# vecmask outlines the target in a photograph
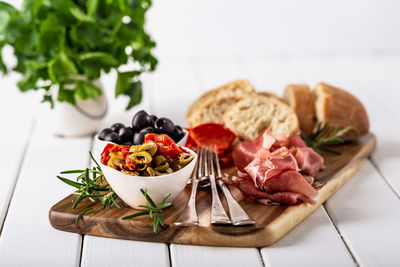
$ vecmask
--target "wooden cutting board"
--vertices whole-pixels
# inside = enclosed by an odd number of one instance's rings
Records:
[[[170,243],[217,246],[252,247],[263,247],[273,244],[295,227],[320,206],[346,182],[362,165],[375,148],[376,144],[375,136],[370,134],[358,142],[334,147],[343,153],[339,156],[328,154],[324,154],[326,168],[317,175],[317,181],[319,194],[319,201],[316,205],[304,204],[293,206],[266,206],[244,197],[239,190],[233,187],[230,188],[233,195],[246,212],[257,222],[253,226],[240,226],[210,225],[211,191],[199,188],[197,196],[197,210],[199,217],[199,226],[187,227],[178,227],[173,224],[187,203],[190,193],[190,186],[187,186],[171,207],[165,210],[163,216],[167,226],[157,233],[153,233],[152,222],[148,216],[127,220],[120,219],[137,211],[130,208],[108,208],[102,211],[100,203],[94,203],[83,200],[76,209],[72,209],[72,205],[76,198],[76,195],[70,195],[53,206],[50,210],[49,215],[50,223],[54,228],[65,231],[98,236],[145,241]],[[77,224],[75,222],[78,215],[82,210],[88,207],[92,207]],[[220,197],[226,209],[227,205],[221,192]],[[224,170],[229,173],[233,170]]]

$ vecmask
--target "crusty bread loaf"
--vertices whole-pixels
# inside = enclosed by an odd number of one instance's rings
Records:
[[[255,93],[254,87],[246,80],[238,80],[229,83],[206,93],[202,96],[194,103],[190,106],[187,112],[186,118],[190,126],[194,127],[200,124],[211,122],[218,123],[223,123],[223,116],[227,109],[237,102],[245,97]]]
[[[369,131],[369,122],[368,115],[362,103],[355,97],[351,94],[345,91],[323,83],[318,83],[314,91],[315,107],[317,121],[321,123],[328,123],[332,126],[337,126],[340,130],[350,124],[353,128],[343,136],[344,141],[354,140],[368,133]]]
[[[302,84],[290,84],[286,87],[283,98],[284,102],[293,108],[298,117],[300,129],[308,136],[312,134],[314,128],[315,120],[315,116],[314,101],[313,96],[310,89],[308,85]]]
[[[257,92],[257,94],[268,97],[272,97],[277,99],[280,100],[282,99],[280,98],[279,97],[279,96],[274,93],[270,92],[269,92],[263,91],[265,92]]]
[[[294,132],[298,129],[298,120],[296,115],[292,108],[291,108],[283,102],[272,97],[258,95],[256,96],[252,96],[239,101],[230,108],[224,115],[224,124],[240,137],[248,140],[252,140],[254,139],[267,128],[270,128],[273,135],[286,134],[290,134]]]

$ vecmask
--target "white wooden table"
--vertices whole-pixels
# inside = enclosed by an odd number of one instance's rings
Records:
[[[178,60],[174,58],[162,58],[158,70],[146,77],[144,101],[140,106],[128,112],[123,112],[124,100],[111,100],[111,110],[104,125],[117,121],[128,123],[131,116],[142,107],[155,114],[167,116],[184,125],[184,114],[189,103],[206,90],[237,78],[247,78],[260,90],[269,90],[281,95],[286,84],[305,82],[313,86],[320,80],[345,88],[358,96],[367,107],[371,122],[371,129],[378,137],[378,146],[376,151],[358,173],[319,209],[275,245],[264,248],[241,248],[194,246],[141,242],[94,237],[58,231],[51,227],[48,220],[48,211],[51,206],[71,192],[71,188],[58,181],[55,176],[61,170],[83,168],[89,164],[88,152],[92,143],[91,138],[62,139],[52,136],[50,122],[46,119],[47,107],[36,104],[41,98],[36,94],[20,94],[16,88],[17,74],[1,78],[0,117],[0,170],[0,266],[172,266],[176,267],[199,266],[400,266],[400,125],[400,56],[393,55],[274,57],[251,57],[233,55],[224,57],[200,57]],[[103,78],[104,86],[111,91],[116,77],[112,75]]]

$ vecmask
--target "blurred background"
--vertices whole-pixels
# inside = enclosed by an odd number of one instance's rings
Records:
[[[397,58],[400,54],[400,0],[344,0],[326,1],[312,0],[294,1],[250,0],[246,1],[232,0],[167,0],[155,0],[147,15],[146,28],[157,44],[154,54],[159,61],[157,69],[152,73],[143,75],[143,103],[127,112],[125,108],[127,101],[125,97],[113,98],[116,76],[114,72],[102,76],[101,80],[109,102],[109,111],[103,126],[116,121],[128,122],[136,111],[143,108],[174,118],[179,123],[185,125],[184,113],[189,103],[206,90],[214,88],[234,79],[247,78],[260,90],[269,90],[281,95],[287,83],[308,83],[313,86],[320,81],[330,82],[357,94],[360,90],[370,91],[370,98],[358,95],[368,106],[368,99],[382,99],[381,95],[375,95],[374,91],[383,85],[396,87],[400,82],[393,76],[385,77],[399,65]],[[21,94],[16,87],[16,81],[20,74],[13,73],[1,78],[2,86],[16,102],[16,113],[27,106],[48,112],[48,105],[39,105],[42,95],[35,92]],[[167,105],[160,94],[174,94],[178,101],[184,101],[181,106]],[[2,52],[6,62],[13,62],[12,49],[6,46]],[[23,0],[6,0],[16,6],[20,6]],[[353,79],[358,81],[367,75],[369,79],[354,85]],[[10,98],[4,98],[5,103]]]

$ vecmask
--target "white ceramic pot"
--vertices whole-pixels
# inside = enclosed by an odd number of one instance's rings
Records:
[[[83,101],[77,101],[76,106],[63,102],[56,102],[55,105],[53,117],[53,132],[55,135],[67,137],[87,136],[98,131],[101,125],[101,123],[107,112],[107,100],[104,93],[97,99],[90,99]],[[104,91],[102,86],[98,80],[94,84],[99,87],[103,91]]]
[[[125,174],[110,167],[102,165],[102,170],[107,180],[111,187],[122,200],[131,207],[137,209],[144,209],[139,207],[139,205],[145,205],[147,201],[139,189],[147,189],[148,195],[152,198],[156,205],[160,204],[164,195],[170,193],[171,195],[166,202],[173,202],[180,194],[186,185],[195,166],[197,160],[197,156],[195,152],[187,148],[183,149],[194,156],[194,158],[190,163],[182,169],[173,173],[161,176],[154,176],[150,177],[142,176],[132,176]]]

